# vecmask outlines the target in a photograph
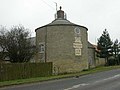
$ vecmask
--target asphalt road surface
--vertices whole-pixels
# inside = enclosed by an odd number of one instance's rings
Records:
[[[81,76],[78,78],[74,77],[72,78],[62,79],[58,80],[48,81],[37,83],[32,84],[20,85],[11,86],[2,88],[0,88],[0,90],[120,90],[120,69],[116,69],[116,70],[107,71],[93,74],[85,75],[86,76]]]

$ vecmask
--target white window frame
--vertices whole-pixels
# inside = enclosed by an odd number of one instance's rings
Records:
[[[75,27],[74,31],[76,34],[80,34],[81,32],[80,28],[79,27]]]
[[[39,53],[44,53],[45,51],[45,44],[46,43],[42,42],[40,43],[39,44]]]

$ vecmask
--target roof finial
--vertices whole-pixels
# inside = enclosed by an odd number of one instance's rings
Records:
[[[61,5],[60,7],[60,11],[62,9]]]

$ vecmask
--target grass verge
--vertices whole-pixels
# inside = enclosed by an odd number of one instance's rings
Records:
[[[99,72],[111,70],[120,68],[120,66],[105,66],[107,67],[103,66],[99,66],[101,67],[97,67],[89,70],[84,70],[80,72],[76,73],[65,74],[63,75],[58,75],[46,77],[41,77],[33,78],[23,79],[13,80],[0,82],[0,87],[8,86],[13,85],[23,84],[32,83],[45,81],[59,79],[64,78],[68,78],[76,76],[80,76],[94,73]]]

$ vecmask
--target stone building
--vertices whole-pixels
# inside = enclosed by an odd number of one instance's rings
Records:
[[[93,61],[94,57],[94,49],[90,47],[88,48],[88,35],[87,31],[89,30],[86,27],[79,25],[73,23],[68,20],[67,21],[67,16],[65,12],[60,8],[60,10],[58,10],[55,16],[55,20],[54,20],[50,23],[44,26],[42,26],[38,28],[35,30],[36,34],[36,45],[37,51],[36,58],[36,62],[53,62],[55,71],[58,71],[59,73],[68,72],[76,72],[80,71],[89,67],[89,63]],[[89,54],[93,55],[89,58],[88,54]],[[92,52],[91,54],[91,50],[93,50]],[[89,49],[89,53],[88,50],[88,49]],[[90,60],[92,61],[89,61]]]

